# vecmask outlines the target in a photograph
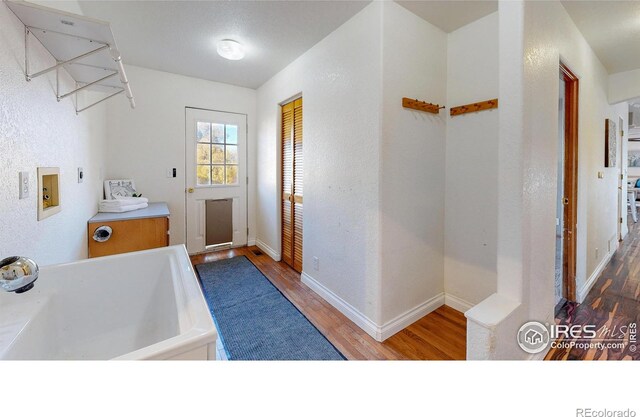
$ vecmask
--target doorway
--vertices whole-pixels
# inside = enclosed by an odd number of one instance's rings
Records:
[[[618,131],[619,135],[617,139],[618,146],[617,153],[617,164],[618,170],[617,174],[618,184],[618,214],[617,218],[618,232],[617,236],[620,243],[623,240],[628,231],[627,225],[624,220],[626,216],[627,208],[627,192],[625,162],[627,157],[626,152],[626,147],[624,144],[625,137],[624,132],[624,121],[622,117],[619,117],[618,124],[619,128]]]
[[[303,107],[302,97],[281,106],[281,159],[282,163],[281,172],[281,221],[282,229],[281,236],[282,260],[298,272],[302,272],[303,250],[303,170],[304,166],[303,153]]]
[[[240,114],[190,108],[186,108],[185,156],[186,228],[187,251],[191,254],[212,250],[247,245],[247,171],[246,164],[247,140],[246,115]]]
[[[558,112],[559,116],[558,139],[558,160],[556,237],[555,286],[556,305],[560,304],[563,300],[576,301],[575,277],[576,273],[576,241],[577,219],[578,142],[578,102],[579,80],[567,67],[561,64],[559,75],[559,91]]]

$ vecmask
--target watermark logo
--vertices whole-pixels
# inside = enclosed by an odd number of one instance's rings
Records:
[[[637,351],[637,323],[632,323],[621,325],[615,325],[611,327],[604,325],[600,328],[595,325],[563,324],[553,324],[530,321],[521,326],[517,335],[517,341],[522,350],[531,354],[540,353],[548,347],[563,349],[570,349],[575,348],[588,350],[593,349],[603,350],[610,349],[621,351],[628,347],[628,351],[633,354]]]
[[[539,322],[535,321],[530,321],[521,326],[517,335],[517,340],[520,347],[526,352],[532,354],[539,353],[546,349],[550,342],[550,333],[546,326]]]

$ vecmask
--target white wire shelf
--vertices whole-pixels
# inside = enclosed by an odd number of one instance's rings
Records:
[[[124,92],[128,98],[131,108],[135,108],[135,102],[110,25],[110,23],[22,1],[5,1],[8,7],[25,26],[25,76],[28,81],[50,72],[55,71],[59,80],[59,70],[64,70],[75,82],[75,89],[66,92],[60,90],[60,83],[56,81],[56,93],[58,101],[76,95],[75,105],[77,114],[102,102],[109,98]],[[32,70],[29,55],[29,45],[33,37],[56,59],[56,64],[48,68]],[[81,108],[78,107],[77,93],[86,89],[106,93],[105,97]]]

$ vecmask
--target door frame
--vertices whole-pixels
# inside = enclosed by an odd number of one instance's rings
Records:
[[[185,106],[183,119],[184,125],[184,144],[183,148],[184,154],[183,162],[184,162],[183,168],[184,178],[183,186],[184,192],[183,208],[184,214],[182,221],[183,221],[184,233],[183,240],[186,248],[187,242],[187,201],[188,197],[187,192],[188,185],[187,170],[188,161],[187,160],[188,156],[186,151],[187,131],[187,114],[188,110],[198,110],[209,111],[241,115],[245,116],[245,120],[246,142],[245,146],[246,150],[245,155],[246,177],[246,187],[245,191],[246,195],[246,209],[247,239],[247,246],[249,242],[249,178],[250,174],[249,157],[250,148],[249,131],[249,116],[247,113],[237,112],[192,106]],[[221,247],[221,248],[206,250],[201,253],[214,252],[218,250],[230,249],[227,247]]]
[[[276,197],[277,231],[277,260],[282,262],[282,204],[281,200],[282,186],[282,134],[282,107],[304,96],[302,92],[298,92],[277,104],[276,109],[277,115],[276,119],[277,123],[276,136],[276,168],[277,172],[276,179]]]
[[[618,227],[618,241],[621,242],[628,232],[628,226],[625,221],[627,213],[627,182],[625,164],[627,157],[626,153],[622,153],[625,149],[624,143],[625,139],[624,128],[624,119],[620,116],[618,116],[618,125],[616,134],[618,139],[617,151],[618,157],[618,170],[617,174],[618,188],[618,217],[616,220]]]
[[[560,69],[565,82],[565,110],[564,115],[565,119],[564,170],[563,251],[563,297],[569,301],[576,301],[576,274],[577,252],[577,222],[578,200],[578,126],[579,104],[579,79],[566,65],[560,62]]]

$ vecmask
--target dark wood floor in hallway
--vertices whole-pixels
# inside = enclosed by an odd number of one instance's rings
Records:
[[[556,317],[556,321],[562,324],[569,324],[596,325],[597,339],[604,338],[609,339],[604,343],[624,341],[624,348],[615,347],[602,349],[595,348],[587,349],[579,347],[560,349],[552,349],[546,356],[546,360],[621,360],[640,359],[640,353],[634,343],[629,343],[629,334],[628,329],[630,324],[637,326],[640,318],[640,224],[634,223],[630,217],[628,221],[630,229],[628,234],[596,281],[582,304],[569,303],[565,304]],[[606,336],[602,329],[611,330]],[[577,342],[586,342],[586,340],[573,340]]]
[[[327,338],[348,360],[383,360],[387,359],[406,360],[464,360],[466,353],[466,319],[463,314],[447,306],[443,306],[381,343],[376,341],[308,287],[302,283],[299,274],[282,262],[275,262],[267,254],[256,255],[257,247],[241,248],[191,256],[191,260],[194,265],[237,256],[246,256]]]

